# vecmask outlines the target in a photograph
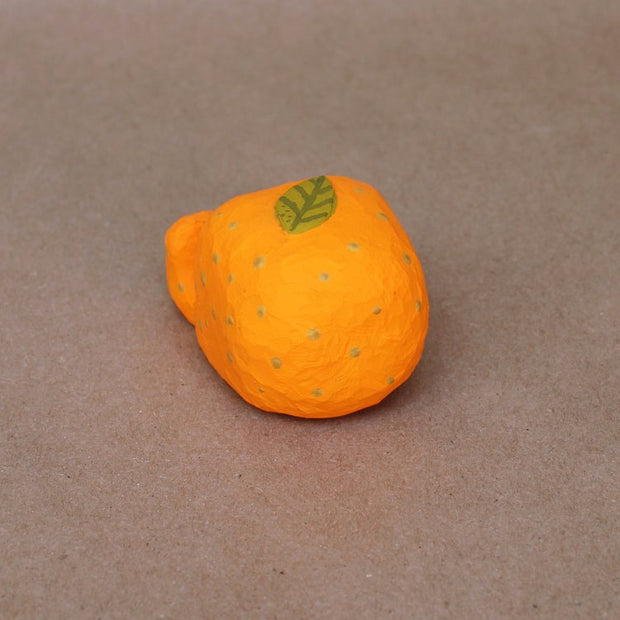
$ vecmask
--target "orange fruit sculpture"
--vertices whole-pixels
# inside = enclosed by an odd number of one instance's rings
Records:
[[[421,356],[428,326],[429,306],[422,268],[407,235],[381,195],[368,184],[341,176],[321,176],[236,197],[212,211],[204,211],[181,218],[167,231],[165,242],[168,289],[174,302],[196,329],[197,339],[208,360],[225,381],[248,402],[263,410],[310,418],[324,418],[344,415],[378,403],[410,376]]]

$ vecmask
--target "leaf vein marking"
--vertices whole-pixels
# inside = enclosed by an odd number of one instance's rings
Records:
[[[327,217],[328,213],[329,212],[323,212],[321,213],[305,217],[299,221],[301,222],[299,223],[306,223],[319,218],[323,217]]]

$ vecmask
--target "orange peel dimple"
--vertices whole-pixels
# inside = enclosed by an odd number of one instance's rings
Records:
[[[413,246],[383,197],[370,185],[345,177],[329,175],[286,184],[231,199],[213,212],[204,211],[181,218],[165,234],[168,291],[180,310],[196,328],[197,340],[213,367],[245,400],[264,410],[311,418],[338,417],[375,404],[408,379],[420,359],[428,326],[429,304],[422,269]]]

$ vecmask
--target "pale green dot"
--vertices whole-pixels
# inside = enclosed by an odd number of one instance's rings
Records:
[[[239,224],[235,221],[232,222],[228,224],[228,228],[231,230],[234,230],[238,225]]]
[[[203,272],[201,272],[200,275],[200,279],[203,286],[206,286],[206,274]]]
[[[307,333],[307,338],[314,341],[318,340],[320,337],[320,332],[316,329],[309,329]]]
[[[377,315],[381,313],[382,309],[381,307],[377,306],[375,306],[372,311],[373,313],[373,314]]]
[[[418,299],[416,299],[415,303],[415,307],[417,312],[420,312],[422,307],[421,301]]]
[[[234,276],[233,274],[229,274],[228,278],[228,282],[231,283],[234,281]]]
[[[355,190],[354,191],[361,194],[364,193],[364,189],[360,188],[361,187],[357,187],[353,189]]]
[[[223,213],[219,211],[215,213],[216,217],[221,218],[223,214],[221,214]]]
[[[218,264],[220,260],[220,256],[216,251],[213,256],[213,262],[216,264]]]
[[[257,256],[253,261],[253,266],[258,269],[264,266],[266,260],[264,256]]]
[[[259,385],[258,390],[260,393],[264,393],[265,391],[265,390],[261,385],[260,387]]]
[[[388,217],[383,213],[381,212],[377,212],[377,217],[382,220],[384,221],[388,221]]]
[[[351,357],[359,357],[361,353],[361,349],[358,347],[355,347],[351,348],[349,353]]]
[[[272,359],[271,357],[271,364],[274,369],[278,369],[281,368],[282,364],[282,363],[281,359],[277,357],[273,357]]]
[[[403,256],[403,258],[407,264],[411,264],[411,257],[406,253],[404,253]]]
[[[227,352],[227,357],[229,362],[232,363],[233,363],[233,357],[231,352]]]
[[[211,311],[212,318],[215,320],[216,318],[216,314],[214,306],[212,306]]]
[[[313,390],[312,391],[312,395],[316,397],[321,397],[323,394],[322,390],[318,388]]]
[[[388,376],[387,379],[387,383],[389,384],[393,384],[394,382],[394,377],[390,376]]]
[[[228,315],[226,321],[228,325],[232,325],[234,324],[234,320],[232,316]]]
[[[184,284],[179,282],[178,284],[178,288],[180,292],[185,292],[185,286]]]
[[[203,328],[202,325],[202,321],[199,319],[197,322],[197,326],[200,330],[201,332]]]
[[[263,318],[264,317],[266,313],[266,309],[265,306],[259,306],[257,309],[257,315],[259,318]]]
[[[322,281],[328,281],[330,278],[330,274],[325,272],[324,272],[319,275],[319,279]]]
[[[357,252],[358,251],[362,248],[361,247],[358,243],[354,242],[351,242],[347,244],[347,248],[351,251]]]

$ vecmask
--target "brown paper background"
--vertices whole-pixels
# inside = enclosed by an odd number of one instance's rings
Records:
[[[3,0],[0,4],[0,341],[0,618],[598,618],[618,616],[618,261],[620,173],[620,3],[601,0],[484,0],[132,1]],[[323,173],[349,175],[373,184],[383,193],[407,230],[425,267],[432,317],[426,352],[412,379],[376,408],[345,418],[315,423],[261,412],[242,402],[209,367],[189,326],[166,296],[162,235],[175,218],[245,192]]]

